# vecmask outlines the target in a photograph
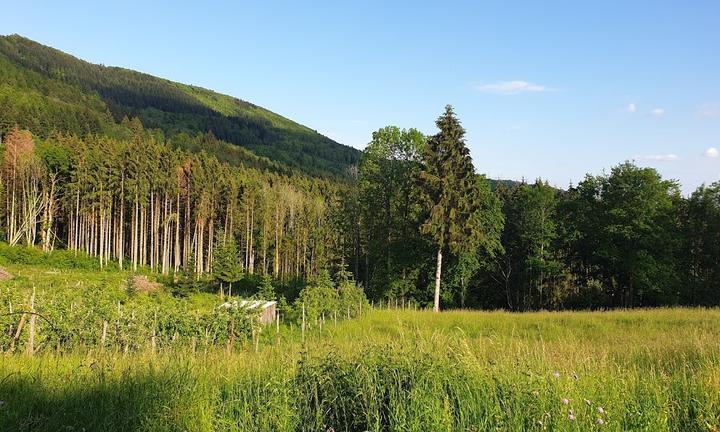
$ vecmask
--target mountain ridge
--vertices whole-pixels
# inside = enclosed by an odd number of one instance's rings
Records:
[[[184,134],[190,136],[209,133],[220,141],[248,150],[255,155],[316,175],[345,176],[349,167],[358,162],[359,150],[341,144],[308,127],[253,103],[195,85],[185,84],[122,67],[90,63],[64,52],[18,35],[0,36],[0,111],[0,128],[8,128],[11,123],[19,124],[42,136],[56,130],[78,133],[107,133],[125,117],[138,117],[147,128],[161,130],[169,138]],[[227,144],[220,153],[237,153]]]

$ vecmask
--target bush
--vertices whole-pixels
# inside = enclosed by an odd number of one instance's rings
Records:
[[[296,303],[296,310],[301,311],[304,305],[306,321],[310,323],[315,323],[323,317],[329,317],[336,313],[340,307],[339,298],[339,293],[335,288],[332,280],[327,271],[322,271],[306,288],[301,291]]]
[[[351,274],[346,271],[341,271],[337,274],[339,298],[339,306],[342,313],[352,316],[358,316],[364,310],[368,310],[369,304],[363,289],[353,280]]]
[[[314,323],[324,317],[328,318],[333,317],[337,314],[338,318],[346,317],[349,311],[351,316],[358,316],[362,309],[368,309],[368,301],[362,289],[350,277],[349,273],[343,271],[339,272],[336,278],[338,282],[334,284],[327,271],[322,271],[308,286],[301,291],[294,308],[295,312],[300,315],[297,319],[301,319],[302,308],[304,304],[307,323]]]
[[[46,253],[35,247],[29,247],[21,245],[11,246],[6,243],[0,243],[0,262],[7,264],[14,264],[37,265],[65,269],[100,270],[98,259],[92,257],[80,251],[60,250],[56,250]]]

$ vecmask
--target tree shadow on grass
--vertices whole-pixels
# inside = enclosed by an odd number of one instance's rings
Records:
[[[95,375],[69,376],[67,382],[44,382],[41,376],[15,375],[6,377],[0,385],[0,399],[4,402],[0,408],[0,430],[21,432],[28,431],[166,431],[209,430],[213,428],[204,414],[213,411],[205,408],[210,400],[193,377],[181,371],[173,372],[140,373],[125,371],[119,376],[105,378],[100,374]]]

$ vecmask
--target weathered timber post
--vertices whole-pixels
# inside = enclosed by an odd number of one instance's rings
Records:
[[[306,341],[305,340],[305,329],[306,325],[305,320],[305,304],[303,301],[302,308],[302,342]]]
[[[35,287],[33,287],[33,293],[31,297],[30,306],[30,310],[31,314],[29,322],[29,333],[27,349],[27,354],[32,357],[34,353],[35,331],[36,318],[35,311]]]
[[[107,320],[103,320],[103,324],[101,336],[100,345],[102,350],[104,350],[105,346],[106,338],[107,334],[108,324]]]

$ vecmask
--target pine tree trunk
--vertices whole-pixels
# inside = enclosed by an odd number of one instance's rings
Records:
[[[280,253],[279,236],[280,238],[279,232],[280,228],[279,215],[279,206],[280,205],[276,204],[275,215],[275,237],[274,235],[275,247],[273,265],[273,275],[277,278],[279,273],[280,265]]]
[[[176,206],[177,216],[175,219],[175,241],[174,264],[174,271],[177,272],[179,271],[180,263],[180,194],[179,189],[176,196]]]
[[[440,290],[441,280],[442,258],[442,248],[438,248],[437,255],[437,259],[435,281],[434,306],[434,312],[440,312]]]
[[[123,265],[124,252],[123,248],[124,244],[124,173],[123,171],[121,178],[120,208],[119,221],[118,232],[117,247],[118,253],[117,257],[119,267],[122,271]]]
[[[250,221],[249,244],[249,257],[248,272],[251,276],[254,272],[254,252],[253,248],[254,242],[253,235],[254,229],[254,200],[251,206]]]
[[[208,225],[208,242],[206,260],[205,272],[210,273],[212,272],[213,256],[214,234],[214,219],[211,215]]]

